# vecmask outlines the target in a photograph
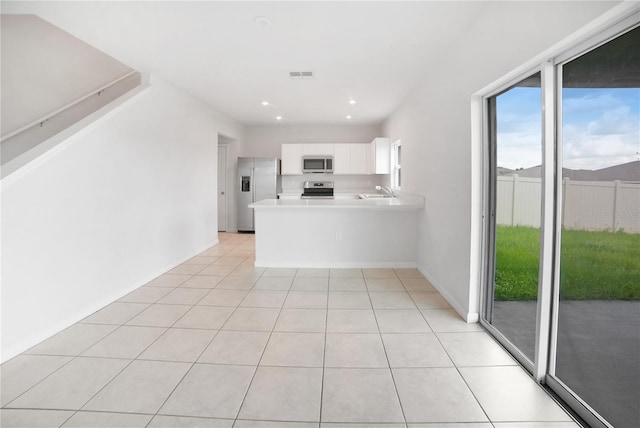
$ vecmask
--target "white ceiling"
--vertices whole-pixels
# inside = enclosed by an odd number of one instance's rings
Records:
[[[513,38],[511,46],[516,48],[542,28],[542,24],[529,14],[535,9],[562,25],[562,14],[579,13],[579,8],[562,6],[557,2],[516,2],[452,1],[434,2],[209,2],[205,1],[125,2],[7,2],[3,2],[2,13],[34,13],[143,73],[153,73],[246,125],[274,124],[276,115],[282,115],[282,123],[311,124],[377,124],[386,119],[417,84],[446,56],[454,55],[450,47],[456,46],[455,56],[477,55],[479,47],[491,52],[490,42]],[[316,77],[311,80],[290,80],[288,71],[313,71]],[[253,22],[256,17],[268,17],[271,26],[260,26]],[[262,100],[268,100],[273,106],[262,107]],[[348,105],[349,98],[356,100],[356,105]],[[537,44],[530,55],[539,53]]]

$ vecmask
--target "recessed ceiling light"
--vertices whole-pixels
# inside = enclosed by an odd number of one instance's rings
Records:
[[[347,115],[346,118],[346,119],[350,119],[353,117],[351,115]]]
[[[278,120],[278,121],[282,120],[282,116],[276,116],[276,120]]]
[[[350,105],[352,105],[356,104],[356,101],[354,99],[350,99],[349,102]]]
[[[262,101],[262,106],[268,106],[269,104],[269,102],[267,101]]]
[[[269,18],[262,16],[254,18],[254,22],[255,24],[262,27],[266,27],[271,25],[271,22]]]

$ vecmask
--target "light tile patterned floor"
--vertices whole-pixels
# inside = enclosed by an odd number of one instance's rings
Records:
[[[414,428],[488,428],[577,427],[573,421],[478,325],[464,323],[426,279],[415,269],[262,269],[254,267],[254,236],[243,234],[220,234],[220,243],[3,365],[1,427],[233,427]]]

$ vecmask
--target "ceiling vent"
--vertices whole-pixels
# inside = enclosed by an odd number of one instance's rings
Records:
[[[290,78],[294,80],[307,79],[312,79],[315,77],[314,76],[313,72],[309,71],[290,71],[289,74]]]

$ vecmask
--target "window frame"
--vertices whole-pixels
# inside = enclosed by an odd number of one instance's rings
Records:
[[[391,150],[391,186],[393,190],[401,190],[402,183],[401,168],[401,155],[397,154],[401,151],[402,144],[401,139],[397,139],[392,143]]]

